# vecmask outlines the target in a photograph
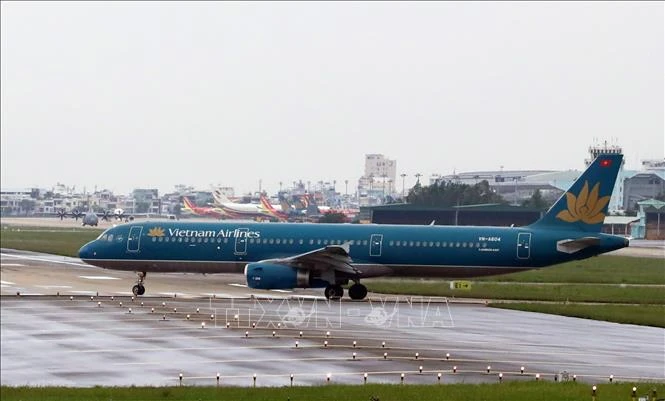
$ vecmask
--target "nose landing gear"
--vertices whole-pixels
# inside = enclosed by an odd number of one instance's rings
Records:
[[[137,279],[137,284],[132,287],[132,293],[137,296],[142,295],[145,293],[145,288],[143,284],[144,280],[146,276],[146,272],[137,272],[138,280]]]

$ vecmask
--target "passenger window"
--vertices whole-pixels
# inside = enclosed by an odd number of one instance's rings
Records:
[[[402,244],[401,243],[400,241],[396,241],[395,245],[398,247]]]
[[[438,240],[435,244],[436,247],[440,247],[440,245],[441,245],[439,241]]]
[[[208,243],[209,239],[207,237],[203,239],[204,244],[205,243]]]
[[[446,247],[447,245],[447,243],[446,242],[442,242],[442,247]]]
[[[225,244],[228,243],[228,238],[224,238],[223,241]]]
[[[152,237],[152,242],[156,242],[157,241],[157,237]]]
[[[319,238],[317,241],[317,245],[321,245],[321,241]]]
[[[456,247],[460,247],[461,243],[460,245],[460,242],[457,242],[456,245]]]
[[[158,240],[158,242],[162,242],[164,239],[164,237],[159,237]]]
[[[410,241],[409,244],[410,247],[414,246],[414,242],[412,241]]]
[[[485,242],[482,243],[482,248],[486,248],[487,247],[487,243]]]
[[[389,241],[389,246],[393,246],[394,245],[394,241]]]
[[[300,246],[301,245],[304,243],[303,239],[300,239],[299,242]]]
[[[476,248],[479,248],[480,247],[480,243],[478,242],[475,244]]]
[[[430,241],[429,244],[430,247],[433,247],[434,245],[434,243]]]
[[[289,239],[289,244],[293,244],[294,242],[294,240],[293,239]]]
[[[108,241],[111,242],[113,241],[113,234],[109,234],[108,237]]]
[[[200,243],[202,242],[202,238],[198,237],[200,238],[197,238],[197,242]]]
[[[268,240],[269,244],[273,244],[274,243],[274,239],[271,238]]]
[[[276,244],[280,244],[281,240],[280,239],[276,239],[275,242]]]
[[[364,246],[368,245],[368,241],[367,240],[363,240],[363,244]]]
[[[462,245],[463,248],[466,248],[467,247],[467,243],[465,242],[463,242]]]
[[[252,237],[250,240],[249,238],[249,243],[252,244],[254,243],[254,239]]]
[[[311,246],[314,242],[314,240],[312,239],[311,240],[310,238],[309,243]]]
[[[420,241],[416,241],[415,244],[416,247],[419,247],[420,245]]]
[[[189,238],[187,237],[185,237],[184,240],[184,242],[189,242]]]
[[[180,236],[178,239],[178,242],[182,242],[182,238]]]
[[[328,244],[328,240],[326,240],[328,239],[324,240],[323,244],[326,245]]]

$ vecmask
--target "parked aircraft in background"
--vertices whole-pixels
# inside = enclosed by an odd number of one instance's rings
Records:
[[[57,213],[57,215],[62,221],[65,217],[70,216],[76,220],[80,218],[82,219],[82,225],[97,226],[100,220],[109,221],[109,219],[113,218],[119,221],[124,220],[127,222],[133,220],[133,216],[127,215],[124,213],[123,209],[117,208],[112,211],[106,210],[100,213],[96,213],[91,210],[87,212],[81,212],[78,208],[74,208],[71,212],[66,212],[64,209],[60,209]]]
[[[236,219],[264,220],[267,219],[278,219],[262,206],[262,204],[246,203],[240,203],[232,202],[218,189],[213,190],[214,206],[222,209],[226,213]]]
[[[220,208],[214,207],[201,207],[197,206],[187,197],[183,197],[183,205],[185,210],[195,215],[203,217],[209,217],[217,219],[222,219],[233,218]]]
[[[600,232],[623,155],[609,154],[599,156],[540,220],[526,227],[424,226],[339,224],[280,224],[237,222],[147,222],[124,224],[107,230],[96,239],[84,245],[79,252],[80,258],[87,263],[104,268],[137,271],[139,278],[132,290],[137,296],[145,293],[144,281],[147,272],[198,272],[203,273],[244,272],[249,287],[258,289],[323,288],[326,298],[341,298],[344,291],[342,285],[353,282],[348,291],[349,297],[356,300],[365,298],[368,289],[359,282],[362,278],[388,275],[424,277],[470,277],[509,273],[543,267],[578,259],[583,259],[628,246],[629,239]]]

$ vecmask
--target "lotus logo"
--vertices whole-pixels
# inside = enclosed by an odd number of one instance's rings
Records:
[[[147,236],[152,237],[164,237],[165,235],[164,229],[160,227],[153,227],[155,228],[151,228],[148,233]]]
[[[601,212],[610,200],[610,196],[599,198],[599,184],[597,182],[589,194],[588,180],[584,185],[577,197],[573,194],[569,192],[566,193],[567,199],[567,210],[560,211],[555,217],[566,222],[573,223],[581,220],[583,222],[587,224],[599,224],[604,221],[605,215]]]

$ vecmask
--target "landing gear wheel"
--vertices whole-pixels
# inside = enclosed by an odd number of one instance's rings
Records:
[[[343,296],[344,290],[342,286],[340,285],[328,285],[325,290],[324,294],[327,299],[341,299]]]
[[[137,284],[132,287],[132,292],[135,296],[142,295],[145,293],[145,288],[143,285],[144,280],[146,276],[146,272],[139,272],[137,273],[138,277]]]
[[[349,297],[353,300],[360,300],[364,299],[367,295],[367,287],[359,283],[356,283],[350,287],[348,291]]]

